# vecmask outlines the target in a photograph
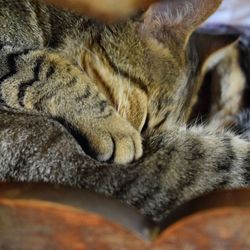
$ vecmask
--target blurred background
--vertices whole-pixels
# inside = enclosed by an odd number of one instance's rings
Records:
[[[241,26],[250,26],[250,0],[224,0],[221,6],[217,12],[211,17],[210,17],[206,23],[227,24]]]

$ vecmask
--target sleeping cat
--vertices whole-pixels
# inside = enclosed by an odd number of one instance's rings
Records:
[[[117,163],[127,163],[142,157],[142,145],[140,133],[143,128],[151,133],[157,130],[165,124],[185,122],[190,111],[192,95],[196,94],[198,87],[193,76],[198,66],[194,58],[190,58],[193,62],[186,60],[191,53],[189,47],[189,38],[193,30],[213,12],[219,5],[220,1],[207,2],[206,7],[203,1],[189,1],[184,4],[180,1],[170,1],[152,6],[144,15],[135,17],[116,25],[108,26],[74,14],[44,5],[40,2],[31,0],[11,1],[1,1],[0,31],[1,57],[0,77],[1,87],[1,101],[2,105],[26,112],[46,115],[59,120],[83,137],[82,142],[90,147],[84,149],[101,162],[112,160]]]
[[[250,143],[230,132],[225,132],[203,126],[186,128],[185,124],[189,117],[200,88],[200,78],[204,69],[215,52],[232,44],[236,40],[226,39],[219,39],[210,46],[199,36],[191,34],[218,7],[221,1],[200,0],[171,0],[154,5],[142,15],[137,15],[119,24],[107,26],[71,13],[46,6],[39,2],[26,0],[14,1],[0,1],[0,68],[1,100],[2,104],[0,134],[0,179],[6,181],[40,181],[88,188],[117,198],[139,208],[144,213],[160,219],[178,205],[205,192],[221,188],[232,188],[250,185]],[[94,160],[85,154],[69,133],[55,122],[47,119],[43,116],[59,121],[69,127],[86,151],[86,140],[91,148],[87,151],[100,161]],[[99,162],[112,160],[116,163],[127,163],[139,159],[131,164],[123,165]],[[144,138],[144,151],[142,159],[141,134]]]

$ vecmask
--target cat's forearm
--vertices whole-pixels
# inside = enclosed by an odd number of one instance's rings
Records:
[[[10,53],[6,56],[8,64],[3,64],[3,72],[0,76],[0,101],[7,106],[25,112],[45,115],[61,121],[74,131],[81,144],[89,154],[101,161],[107,161],[112,158],[116,163],[127,163],[139,158],[142,154],[142,146],[140,134],[131,124],[119,115],[97,88],[85,72],[74,65],[68,60],[58,53],[51,52],[46,50],[28,50],[17,53]]]
[[[17,109],[33,111],[45,113],[52,116],[58,116],[61,112],[63,117],[70,112],[79,112],[80,108],[82,112],[88,108],[98,109],[97,105],[101,105],[104,111],[107,104],[103,98],[87,76],[69,61],[58,53],[49,52],[46,50],[22,50],[16,53],[10,53],[6,55],[7,64],[3,64],[1,76],[1,100],[9,106]],[[96,107],[91,107],[91,104],[96,105]],[[67,110],[67,108],[72,110]]]
[[[3,72],[0,76],[0,83],[1,103],[21,111],[26,112],[45,115],[62,120],[66,122],[77,130],[81,130],[83,124],[92,119],[112,116],[115,112],[113,108],[109,106],[104,96],[101,95],[96,87],[90,80],[86,74],[75,66],[68,60],[58,53],[43,50],[22,50],[16,53],[10,53],[5,56],[8,63],[2,65]]]

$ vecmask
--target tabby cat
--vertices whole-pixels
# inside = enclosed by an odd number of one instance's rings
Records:
[[[235,41],[219,39],[211,46],[192,33],[220,4],[221,0],[169,0],[152,6],[144,13],[115,25],[105,25],[66,11],[62,11],[39,2],[30,0],[0,0],[0,85],[2,107],[0,133],[0,179],[6,181],[41,181],[88,188],[120,199],[138,208],[155,219],[160,219],[178,205],[202,193],[221,188],[250,186],[250,142],[233,134],[202,126],[186,128],[186,124],[197,98],[203,73],[213,55],[230,45]],[[45,116],[60,121],[71,130],[87,152],[99,160],[97,161],[86,155],[70,134],[55,121],[48,120]],[[142,148],[141,135],[144,139],[144,152],[142,157]],[[128,163],[134,160],[131,164],[121,165],[115,163]],[[100,161],[115,161],[113,163],[104,163]]]
[[[117,163],[128,163],[142,156],[142,145],[140,133],[143,127],[152,132],[165,124],[167,120],[174,122],[185,121],[188,114],[187,108],[190,104],[191,97],[198,89],[196,84],[186,82],[195,73],[196,67],[187,61],[188,53],[188,41],[192,31],[218,7],[220,1],[205,4],[200,1],[191,1],[184,4],[180,1],[171,1],[166,4],[158,4],[149,9],[144,15],[113,26],[104,25],[83,17],[45,5],[41,2],[32,0],[10,1],[0,1],[1,10],[0,29],[1,59],[0,79],[1,85],[1,103],[6,106],[31,113],[44,114],[59,120],[71,127],[74,131],[83,136],[82,141],[89,145],[88,152],[101,161],[113,160]],[[193,16],[195,8],[199,15]]]

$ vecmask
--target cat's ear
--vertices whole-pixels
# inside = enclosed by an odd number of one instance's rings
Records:
[[[205,65],[208,67],[212,67],[220,61],[225,55],[232,46],[238,42],[240,35],[238,34],[213,34],[201,32],[202,33],[196,32],[193,36],[191,42],[196,49],[198,54],[200,66],[202,67]]]
[[[166,43],[171,42],[171,39],[174,39],[176,44],[181,46],[185,46],[188,41],[190,36],[197,27],[202,23],[212,14],[213,14],[220,5],[223,0],[166,0],[152,5],[144,14],[143,21],[140,30],[145,34],[149,35],[149,34],[162,43]]]

